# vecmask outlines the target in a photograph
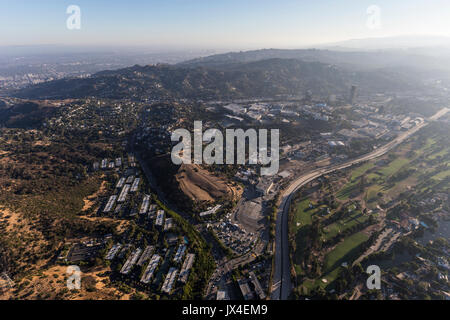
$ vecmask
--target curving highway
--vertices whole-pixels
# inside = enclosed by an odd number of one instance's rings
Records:
[[[393,140],[385,145],[367,154],[340,164],[319,168],[309,172],[295,179],[286,190],[282,192],[280,206],[277,213],[275,248],[275,270],[273,278],[272,295],[272,300],[284,300],[288,299],[292,288],[291,277],[291,272],[289,251],[288,226],[288,213],[291,200],[297,190],[306,184],[324,175],[335,171],[344,169],[357,164],[382,156],[404,141],[409,137],[427,125],[430,122],[424,121],[408,131],[401,134]],[[438,119],[447,113],[450,109],[444,108],[428,119],[431,121]]]

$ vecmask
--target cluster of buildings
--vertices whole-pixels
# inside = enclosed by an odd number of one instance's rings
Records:
[[[118,168],[118,169],[121,168],[122,164],[122,159],[123,158],[119,157],[113,160],[112,160],[105,158],[103,159],[99,162],[94,162],[93,165],[93,170],[95,171],[100,169],[103,170]]]
[[[111,162],[107,159],[102,159],[101,162],[94,162],[92,166],[94,170],[116,169],[117,172],[122,172],[122,175],[116,183],[113,193],[109,198],[104,207],[102,212],[105,214],[109,214],[113,212],[116,214],[120,212],[122,208],[122,206],[127,200],[129,193],[137,194],[141,180],[138,176],[134,176],[138,173],[134,168],[136,167],[136,161],[134,155],[130,154],[125,164],[120,156]]]
[[[70,242],[66,243],[59,253],[57,259],[60,263],[67,264],[76,264],[82,262],[86,262],[91,261],[98,256],[99,252],[104,248],[107,242],[112,236],[111,234],[107,234],[102,238],[91,238],[83,239],[77,242]]]
[[[227,247],[237,254],[243,254],[247,252],[253,248],[257,241],[257,237],[253,232],[248,232],[243,228],[237,224],[234,224],[229,221],[222,221],[208,226],[212,227],[213,232],[217,235],[218,239]]]
[[[172,248],[168,249],[162,249],[160,254],[157,250],[155,245],[148,245],[144,250],[137,248],[133,250],[129,254],[120,271],[123,276],[133,277],[132,272],[135,266],[142,268],[143,272],[138,281],[145,286],[157,287],[165,273],[164,280],[161,287],[161,292],[168,294],[172,293],[177,282],[182,286],[186,284],[195,260],[195,254],[191,253],[186,254],[188,247],[184,244],[180,244],[176,252]],[[112,261],[115,259],[123,259],[132,247],[131,244],[124,245],[117,243],[110,248],[105,257],[106,260]]]
[[[45,69],[44,73],[26,73],[22,74],[6,75],[0,76],[0,87],[7,89],[14,89],[21,88],[25,87],[29,85],[33,85],[45,82],[54,80],[61,79],[68,76],[68,73],[54,70],[52,69]],[[41,69],[42,65],[38,68]]]
[[[136,168],[126,168],[121,171],[121,176],[115,185],[113,192],[112,192],[102,210],[102,214],[118,216],[124,213],[129,216],[134,216],[138,214],[146,214],[150,207],[150,202],[151,198],[150,195],[140,193],[140,186],[142,181]],[[139,208],[135,205],[131,205],[132,199],[141,201]],[[135,162],[127,162],[131,164]]]
[[[130,132],[131,128],[123,119],[138,119],[143,104],[123,99],[119,102],[115,100],[88,98],[83,100],[59,100],[59,104],[63,106],[61,113],[54,117],[47,119],[43,126],[50,128],[57,129],[61,128],[68,132],[73,131],[77,133],[81,130],[86,130],[96,132],[103,137],[117,139],[122,139]],[[107,166],[112,163],[109,159]],[[117,167],[116,162],[113,166]]]
[[[280,121],[284,123],[289,123],[303,118],[304,119],[310,118],[316,120],[329,121],[331,118],[331,108],[325,103],[318,103],[314,106],[306,105],[300,105],[294,102],[286,102],[284,103],[262,103],[242,104],[232,103],[223,106],[223,109],[228,113],[222,123],[224,127],[227,127],[243,123],[245,119],[263,124],[269,124],[275,121]]]
[[[127,159],[121,163],[122,167],[119,171],[120,176],[115,184],[111,195],[101,208],[103,214],[119,216],[123,213],[124,217],[139,216],[140,223],[151,223],[155,226],[158,233],[157,243],[143,247],[142,242],[136,244],[135,240],[127,240],[112,245],[107,252],[104,258],[113,265],[118,265],[120,269],[116,269],[124,281],[134,279],[132,283],[139,283],[141,288],[154,292],[158,290],[165,294],[172,294],[176,288],[180,288],[187,283],[195,260],[195,254],[188,252],[188,243],[185,236],[183,243],[178,245],[179,235],[168,232],[176,226],[175,220],[170,217],[166,217],[166,213],[155,204],[152,204],[152,195],[140,191],[140,186],[142,182],[139,171],[136,167],[136,158],[130,154]],[[109,163],[106,158],[104,163]]]
[[[382,287],[382,292],[387,299],[399,299],[399,293],[407,291],[408,293],[408,298],[417,298],[420,291],[439,296],[443,299],[450,300],[450,284],[448,280],[448,273],[450,269],[448,261],[445,257],[437,257],[434,261],[430,259],[421,257],[420,255],[416,255],[415,259],[419,267],[414,270],[409,270],[398,273],[389,272],[385,278],[384,287]],[[433,270],[436,270],[437,267],[437,272],[433,278],[430,278],[430,274],[434,274]]]

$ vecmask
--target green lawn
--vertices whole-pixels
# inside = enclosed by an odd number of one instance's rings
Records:
[[[444,171],[443,171],[437,174],[432,177],[433,180],[442,180],[449,176],[450,176],[450,170],[446,170]]]
[[[447,147],[447,149],[445,149],[437,153],[434,153],[428,156],[428,159],[433,160],[440,156],[442,157],[446,156],[449,152],[450,151]]]
[[[375,173],[371,173],[366,176],[368,177],[366,177],[368,182],[373,182],[378,180],[378,178],[379,180],[381,176],[379,174]]]
[[[379,171],[383,176],[387,177],[392,175],[398,171],[404,166],[409,163],[409,160],[405,158],[398,158],[390,162],[388,166],[384,167],[380,170]]]
[[[366,172],[374,167],[374,163],[372,162],[368,162],[352,170],[351,175],[350,181],[342,188],[337,192],[337,198],[341,200],[347,200],[351,194],[355,191],[358,186],[360,179]]]
[[[382,186],[378,185],[375,185],[371,186],[367,189],[366,200],[369,201],[375,198],[378,198],[378,196],[377,194],[382,190]]]
[[[344,232],[346,230],[364,222],[368,219],[368,216],[364,216],[360,211],[354,211],[350,216],[331,224],[325,228],[324,229],[325,239],[328,240],[333,238],[340,233]]]
[[[356,168],[352,171],[351,180],[351,182],[355,182],[355,180],[365,174],[366,172],[374,167],[374,163],[372,162],[368,162]]]
[[[407,191],[409,186],[419,187],[418,194],[439,185],[439,190],[448,190],[447,184],[442,184],[450,175],[450,166],[449,159],[450,149],[445,139],[435,139],[431,138],[421,139],[419,144],[416,137],[410,142],[390,154],[391,158],[383,157],[385,164],[376,167],[377,160],[370,161],[348,171],[346,183],[334,194],[337,199],[346,201],[351,196],[360,194],[361,179],[364,179],[364,199],[368,209],[373,209],[379,204],[394,200],[401,193]],[[333,288],[336,279],[342,271],[341,263],[347,262],[349,266],[357,259],[362,252],[362,248],[370,236],[362,232],[358,232],[345,238],[326,254],[323,260],[320,276],[308,274],[315,279],[304,279],[299,283],[304,294],[308,294],[312,289],[320,287],[329,290]],[[299,263],[303,248],[307,247],[305,241],[307,233],[310,229],[312,216],[320,211],[320,207],[309,210],[309,200],[304,200],[296,204],[295,223],[301,223],[296,229],[296,250],[294,258],[294,266],[299,276],[306,276]],[[326,241],[367,220],[369,216],[362,215],[360,211],[354,209],[349,216],[343,217],[327,226],[322,228],[322,239]],[[401,176],[397,175],[402,170],[415,169]],[[379,192],[383,193],[382,197],[377,196]],[[394,175],[395,179],[391,179]]]
[[[374,167],[374,163],[372,162],[368,162],[352,170],[352,172],[350,180],[347,184],[338,191],[336,195],[339,200],[347,200],[353,192],[355,192],[361,179],[360,179],[366,172]]]
[[[306,225],[307,225],[311,224],[312,220],[312,214],[317,213],[318,209],[319,208],[309,209],[310,200],[309,199],[305,199],[301,201],[296,205],[296,206],[294,218],[294,224],[293,229],[295,233],[301,228]]]
[[[356,258],[356,252],[359,246],[363,243],[368,240],[368,236],[360,232],[347,237],[344,241],[340,243],[330,252],[326,255],[324,263],[324,272],[330,272],[340,265],[343,262],[347,262],[349,263]]]

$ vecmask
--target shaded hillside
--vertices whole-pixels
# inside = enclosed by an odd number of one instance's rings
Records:
[[[346,93],[352,84],[358,84],[362,91],[385,91],[411,89],[417,84],[407,83],[389,73],[379,72],[352,72],[332,65],[316,62],[306,62],[294,59],[270,59],[245,63],[231,63],[218,67],[155,65],[157,66],[135,66],[114,71],[106,71],[98,73],[87,79],[68,79],[53,81],[29,87],[13,93],[15,96],[36,99],[54,99],[96,97],[119,99],[127,98],[139,100],[147,98],[154,99],[177,98],[200,99],[224,99],[235,98],[268,97],[279,95],[298,95],[309,89],[315,94]]]
[[[6,127],[23,128],[32,128],[41,127],[43,120],[44,120],[56,111],[56,108],[32,102],[25,101],[11,106],[7,106],[6,104],[0,105],[0,124]]]

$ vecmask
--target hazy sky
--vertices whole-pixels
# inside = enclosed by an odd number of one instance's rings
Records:
[[[217,48],[246,49],[262,47],[292,48],[315,44],[359,38],[415,34],[439,35],[450,36],[450,0],[257,0],[109,0],[0,0],[0,45],[60,44],[91,45],[135,45],[186,48],[199,48],[212,49]],[[81,10],[81,30],[67,30],[66,21],[69,16],[66,12],[68,5],[78,5]],[[380,19],[374,20],[374,13],[368,14],[366,9],[374,4],[381,10]]]

